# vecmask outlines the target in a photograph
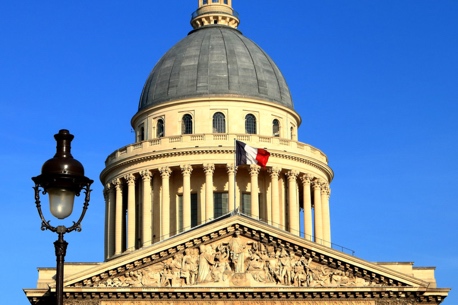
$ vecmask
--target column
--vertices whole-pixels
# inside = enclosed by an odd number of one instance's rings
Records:
[[[268,214],[268,223],[276,227],[280,227],[280,208],[279,187],[278,182],[279,176],[281,169],[277,167],[273,168],[270,168],[268,171],[271,177],[271,205],[272,206],[268,207],[268,212],[271,211]]]
[[[145,247],[152,244],[152,227],[153,211],[152,207],[151,184],[151,179],[152,175],[149,170],[145,170],[140,173],[142,180],[143,199],[142,204],[142,246]]]
[[[115,200],[115,186],[111,183],[107,183],[105,189],[107,204],[106,216],[107,220],[105,224],[106,248],[105,258],[109,258],[114,255],[115,235],[115,207],[116,209]]]
[[[260,169],[260,166],[259,166],[255,164],[251,164],[250,166],[251,186],[251,217],[255,219],[259,219],[259,200],[258,181],[258,177]]]
[[[182,213],[183,213],[182,217],[183,221],[183,230],[189,230],[191,227],[191,183],[190,179],[192,171],[193,170],[191,165],[183,165],[181,166],[180,167],[182,172],[183,178],[183,208]]]
[[[131,251],[135,250],[136,234],[136,222],[135,191],[135,177],[132,173],[125,176],[125,180],[127,181],[128,189],[128,196],[127,213],[128,211],[127,220],[127,249]]]
[[[237,167],[233,164],[228,164],[227,166],[228,180],[228,186],[229,206],[229,210],[234,210],[239,206],[236,206],[236,200],[235,195],[236,197],[235,186],[235,177],[237,169]]]
[[[288,192],[289,218],[289,230],[291,233],[300,236],[299,219],[299,210],[297,196],[297,181],[296,183],[298,173],[294,171],[290,171],[287,173],[288,181],[288,188],[289,194]]]
[[[330,220],[330,215],[329,202],[330,192],[329,185],[328,183],[324,183],[322,184],[321,193],[322,213],[323,221],[322,219],[323,225],[323,236],[324,242],[323,244],[329,247],[331,247],[331,241]]]
[[[317,179],[313,181],[312,185],[314,193],[314,203],[315,213],[314,217],[315,223],[315,242],[320,243],[318,244],[323,244],[323,220],[322,211],[321,190],[321,183],[319,179]]]
[[[116,190],[116,192],[115,225],[115,255],[121,254],[122,250],[123,223],[123,202],[122,198],[123,194],[122,189],[122,184],[120,180],[121,179],[116,179],[112,182],[115,186]]]
[[[312,239],[313,230],[312,223],[312,215],[311,192],[311,176],[307,174],[305,174],[301,176],[301,178],[303,186],[303,195],[304,217],[304,238],[311,241]]]
[[[204,164],[203,167],[205,174],[205,205],[204,209],[201,210],[206,212],[202,214],[206,215],[205,216],[202,223],[214,218],[214,212],[213,191],[213,175],[215,168],[214,164]]]
[[[103,193],[105,202],[105,214],[104,233],[104,258],[107,259],[109,255],[108,253],[108,249],[109,237],[108,238],[109,231],[109,227],[108,229],[109,223],[109,213],[110,205],[109,196],[109,192],[110,184],[107,184],[104,189]]]
[[[169,167],[163,167],[159,169],[162,179],[162,193],[161,216],[161,230],[160,235],[161,233],[160,239],[163,240],[167,239],[170,235],[170,199],[169,180],[172,172]]]

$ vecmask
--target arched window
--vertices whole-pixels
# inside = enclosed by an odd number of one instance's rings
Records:
[[[226,132],[225,123],[225,116],[223,113],[219,112],[218,112],[213,115],[213,133],[224,133]]]
[[[256,128],[256,119],[254,115],[250,114],[247,114],[245,118],[245,132],[248,134],[255,134],[257,133]]]
[[[145,140],[145,129],[143,124],[139,126],[137,133],[137,142],[140,142]]]
[[[159,138],[164,137],[165,132],[164,125],[164,121],[163,119],[159,119],[157,120],[156,133],[156,137]]]
[[[273,124],[272,130],[274,138],[275,137],[279,137],[280,136],[279,132],[280,134],[280,125],[278,120],[276,119],[274,119],[272,124]]]
[[[192,134],[193,128],[192,116],[188,114],[185,114],[182,119],[182,134]]]

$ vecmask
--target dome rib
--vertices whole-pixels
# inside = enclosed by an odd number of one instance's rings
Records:
[[[238,30],[223,26],[216,25],[202,28],[194,31],[170,49],[159,61],[150,74],[142,91],[139,104],[139,110],[166,102],[188,98],[236,96],[259,99],[274,102],[293,109],[293,105],[287,84],[278,68],[270,57],[255,43],[242,35]]]

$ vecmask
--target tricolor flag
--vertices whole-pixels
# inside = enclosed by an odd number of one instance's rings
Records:
[[[270,154],[267,150],[262,149],[258,148],[254,148],[242,142],[236,140],[236,165],[238,166],[244,164],[256,164],[262,166],[260,167],[265,167],[268,161]]]

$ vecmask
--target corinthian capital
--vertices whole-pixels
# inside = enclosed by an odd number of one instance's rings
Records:
[[[317,178],[318,179],[313,180],[312,185],[312,187],[316,190],[320,190],[322,185],[322,184],[321,180]]]
[[[236,166],[232,163],[230,164],[228,164],[227,167],[227,173],[230,174],[236,174],[237,170],[237,166]]]
[[[132,174],[128,174],[124,176],[124,179],[127,181],[128,185],[131,185],[135,183],[135,176]]]
[[[298,173],[296,171],[292,170],[290,172],[289,170],[286,174],[288,178],[288,180],[296,180],[296,179],[298,175]]]
[[[144,170],[140,172],[140,174],[141,176],[144,181],[149,180],[151,179],[152,175],[150,171],[148,170]]]
[[[260,170],[260,166],[259,166],[255,164],[251,164],[250,167],[249,171],[251,176],[257,176],[259,174]]]
[[[303,174],[300,178],[303,184],[310,184],[312,179],[314,178],[311,175],[307,174]]]
[[[328,183],[327,182],[323,182],[321,186],[321,191],[322,195],[326,195],[329,196],[330,194],[330,188]]]
[[[171,176],[172,170],[168,167],[164,166],[166,167],[161,167],[159,170],[160,173],[162,178],[169,178]]]
[[[191,165],[185,164],[187,165],[181,165],[180,167],[183,175],[191,175],[193,169]]]
[[[112,182],[112,183],[115,187],[117,191],[122,191],[122,184],[121,179],[117,178],[118,179],[114,179]]]
[[[214,172],[215,168],[214,164],[208,163],[207,164],[203,164],[203,168],[206,175],[212,175]]]
[[[268,172],[272,178],[278,178],[280,174],[281,170],[281,168],[277,167],[273,167],[268,169]]]

